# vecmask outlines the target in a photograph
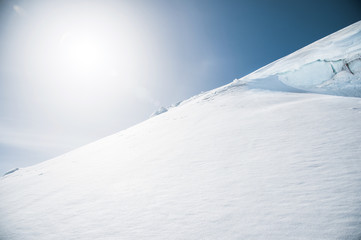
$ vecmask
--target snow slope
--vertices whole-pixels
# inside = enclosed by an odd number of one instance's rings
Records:
[[[274,239],[350,239],[359,240],[361,236],[361,121],[360,74],[360,63],[357,56],[361,53],[361,21],[229,84],[187,100],[140,124],[56,158],[31,167],[19,169],[4,176],[0,182],[0,239],[22,240],[55,239]]]

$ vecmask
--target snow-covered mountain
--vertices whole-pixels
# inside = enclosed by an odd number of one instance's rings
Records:
[[[361,25],[360,21],[227,85],[191,98],[169,109],[161,109],[160,114],[140,124],[56,158],[34,166],[13,171],[0,180],[0,239],[11,240],[68,239],[188,239],[276,239],[361,239],[361,120]]]

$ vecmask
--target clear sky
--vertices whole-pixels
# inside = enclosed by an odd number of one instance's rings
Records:
[[[153,0],[114,1],[110,0],[87,1],[2,0],[0,4],[0,174],[12,168],[28,166],[51,158],[145,120],[161,106],[167,106],[197,94],[226,84],[298,49],[361,19],[361,3],[356,0],[315,0],[291,1],[251,0],[227,1],[195,0],[191,1]]]

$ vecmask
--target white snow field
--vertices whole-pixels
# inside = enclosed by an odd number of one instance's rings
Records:
[[[153,239],[162,240],[269,239],[273,240],[332,239],[361,240],[361,97],[361,21],[308,46],[226,86],[201,94],[174,106],[138,125],[43,163],[8,173],[0,179],[0,240],[26,240]]]

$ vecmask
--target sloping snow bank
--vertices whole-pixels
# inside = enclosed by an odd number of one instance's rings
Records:
[[[361,235],[361,135],[361,99],[315,94],[289,92],[286,85],[283,92],[264,90],[254,85],[251,89],[235,87],[213,94],[208,93],[152,118],[136,126],[54,159],[28,168],[21,169],[2,178],[0,182],[0,239],[9,240],[79,240],[100,239],[115,240],[152,239],[156,240],[243,239],[294,240],[305,239],[332,240],[343,239],[358,240]]]

